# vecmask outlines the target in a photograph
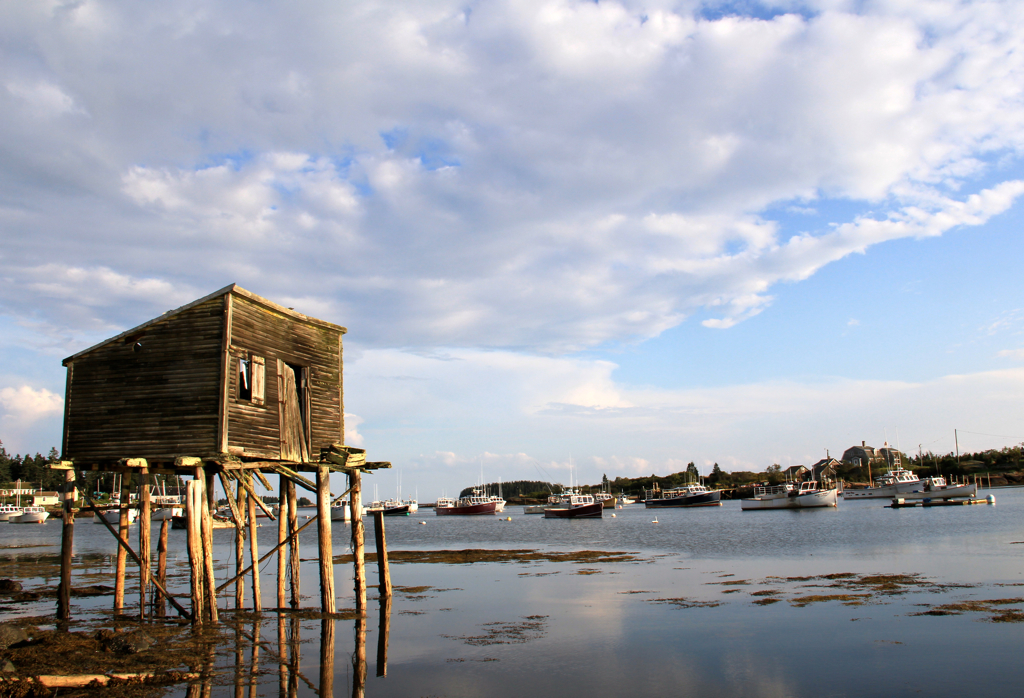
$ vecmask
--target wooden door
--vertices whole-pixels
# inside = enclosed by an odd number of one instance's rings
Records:
[[[308,462],[308,452],[302,414],[300,407],[300,397],[295,372],[292,368],[279,359],[277,365],[278,373],[279,405],[280,443],[280,458],[285,461]]]

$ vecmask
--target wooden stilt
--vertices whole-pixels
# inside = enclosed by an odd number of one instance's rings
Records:
[[[252,575],[253,607],[255,613],[259,614],[262,610],[262,605],[259,562],[259,549],[257,537],[256,510],[256,504],[255,500],[251,495],[247,495],[248,509],[248,517],[250,556],[252,567]]]
[[[388,560],[384,518],[383,511],[375,511],[373,514],[375,530],[375,542],[378,562],[379,584],[379,592],[382,597],[390,597],[392,593],[392,587],[390,577]]]
[[[297,529],[297,506],[296,489],[293,482],[289,480],[286,486],[286,494],[288,498],[288,515],[289,547],[290,584],[291,588],[290,601],[291,608],[298,608],[300,604],[301,593],[300,570],[300,546],[297,536],[291,536]]]
[[[205,600],[207,605],[209,620],[213,623],[218,623],[219,615],[213,557],[212,512],[211,500],[215,502],[212,478],[212,474],[206,472],[206,476],[203,480],[204,491],[201,506],[202,549],[204,562],[204,577],[206,584],[204,591]]]
[[[286,601],[286,582],[287,566],[286,549],[282,547],[288,536],[289,507],[286,492],[286,477],[282,474],[279,479],[279,503],[278,526],[278,543],[279,547],[277,558],[278,565],[277,570],[277,605],[279,609],[284,608]]]
[[[151,571],[151,515],[150,478],[148,466],[140,468],[141,480],[139,526],[140,585],[140,619],[145,619]]]
[[[74,520],[73,497],[75,481],[75,474],[73,470],[66,470],[63,494],[63,521],[61,545],[61,556],[60,583],[58,591],[58,598],[57,619],[63,621],[70,620],[71,576],[74,529]]]
[[[126,472],[122,474],[121,486],[119,494],[119,513],[118,534],[123,540],[128,540],[129,524],[129,518],[128,509],[130,497],[130,488],[131,474]],[[126,560],[127,554],[125,550],[119,546],[116,559],[115,574],[114,613],[123,611],[124,606]]]
[[[320,680],[319,691],[319,696],[333,696],[334,661],[335,653],[335,620],[324,618],[321,624]]]
[[[350,490],[351,530],[354,564],[354,590],[356,610],[361,616],[365,617],[366,609],[366,580],[364,560],[365,555],[364,540],[364,527],[362,515],[361,492],[361,473],[357,470],[351,470],[349,476]]]
[[[192,607],[192,624],[203,624],[205,612],[204,590],[205,586],[204,573],[204,563],[202,539],[202,525],[203,481],[198,478],[188,481],[186,492],[187,546],[190,569],[190,587]]]
[[[166,518],[162,520],[158,542],[158,551],[157,571],[156,578],[160,585],[166,588],[168,537],[170,524],[170,520]],[[158,617],[165,617],[166,609],[165,601],[162,595],[154,593],[155,604],[155,615]]]
[[[336,612],[336,600],[335,596],[331,517],[330,472],[326,465],[319,465],[317,472],[317,507],[318,529],[318,544],[321,602],[321,612],[333,614]]]
[[[245,536],[244,525],[248,508],[246,504],[247,496],[243,488],[239,486],[237,492],[235,511],[238,511],[235,515],[235,574],[239,575],[245,566],[244,558]],[[236,609],[244,608],[244,577],[240,577],[235,586],[235,605]],[[226,492],[227,497],[231,502],[231,492]]]

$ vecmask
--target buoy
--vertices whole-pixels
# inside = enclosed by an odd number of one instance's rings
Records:
[[[511,517],[507,517],[507,521],[512,521],[512,518]]]
[[[426,521],[420,521],[421,526],[422,525],[426,525]]]
[[[995,499],[994,495],[990,494],[986,498],[987,503],[991,505],[995,505]]]
[[[655,519],[651,522],[655,524],[656,524],[660,523],[659,522],[656,516]]]
[[[610,516],[612,516],[612,518],[616,518],[616,514],[614,513]]]

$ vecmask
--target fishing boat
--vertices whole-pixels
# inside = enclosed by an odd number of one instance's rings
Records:
[[[0,522],[7,522],[13,516],[19,515],[24,511],[21,507],[10,504],[0,505]]]
[[[440,516],[445,515],[478,515],[495,514],[497,510],[497,503],[488,496],[483,495],[481,490],[474,488],[469,496],[462,497],[456,501],[452,498],[442,497],[438,499],[435,508],[435,514]]]
[[[897,465],[875,480],[876,486],[856,489],[844,489],[843,499],[889,498],[913,491],[921,488],[921,480],[916,474],[899,466],[897,456]]]
[[[710,490],[703,484],[691,483],[683,486],[660,491],[660,497],[656,496],[657,492],[651,492],[651,496],[645,496],[645,507],[651,508],[690,507],[721,506],[721,490]]]
[[[948,484],[944,477],[938,476],[933,476],[921,479],[919,487],[909,492],[900,493],[894,496],[906,499],[922,500],[937,499],[965,498],[974,497],[977,493],[977,485],[973,483],[956,483]]]
[[[524,514],[533,515],[542,514],[544,513],[545,505],[524,505]]]
[[[821,487],[817,481],[810,480],[799,483],[787,483],[776,486],[755,487],[754,497],[741,500],[741,510],[776,509],[794,509],[832,507],[837,507],[837,491],[835,487]]]
[[[578,493],[574,488],[570,488],[558,496],[559,501],[553,504],[549,503],[544,509],[544,518],[601,518],[603,514],[604,504],[591,495]]]
[[[43,507],[37,506],[29,506],[24,508],[20,514],[12,515],[9,517],[8,522],[21,524],[30,523],[44,523],[50,515]]]
[[[109,508],[103,510],[99,513],[94,513],[92,519],[93,523],[102,525],[103,521],[100,516],[112,525],[119,525],[120,508]],[[133,524],[139,516],[139,510],[135,508],[127,508],[128,524]]]
[[[351,519],[351,511],[350,502],[347,500],[342,500],[331,505],[331,520],[334,521],[349,522]]]

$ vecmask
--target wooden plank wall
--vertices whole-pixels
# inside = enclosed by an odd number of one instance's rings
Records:
[[[343,441],[341,331],[300,320],[269,308],[241,295],[235,295],[232,300],[232,334],[230,348],[232,367],[229,372],[228,409],[228,438],[229,452],[241,455],[265,458],[278,458],[280,453],[280,433],[277,358],[291,365],[309,368],[309,409],[311,416],[310,452],[315,459],[320,448]],[[252,355],[262,356],[266,359],[265,400],[262,406],[238,398],[238,360]]]
[[[136,457],[158,460],[184,454],[197,455],[213,454],[219,451],[217,440],[224,315],[224,298],[220,296],[143,329],[139,334],[105,344],[69,363],[65,431],[65,458],[83,462],[113,458]],[[139,351],[133,350],[136,342],[142,344]]]

